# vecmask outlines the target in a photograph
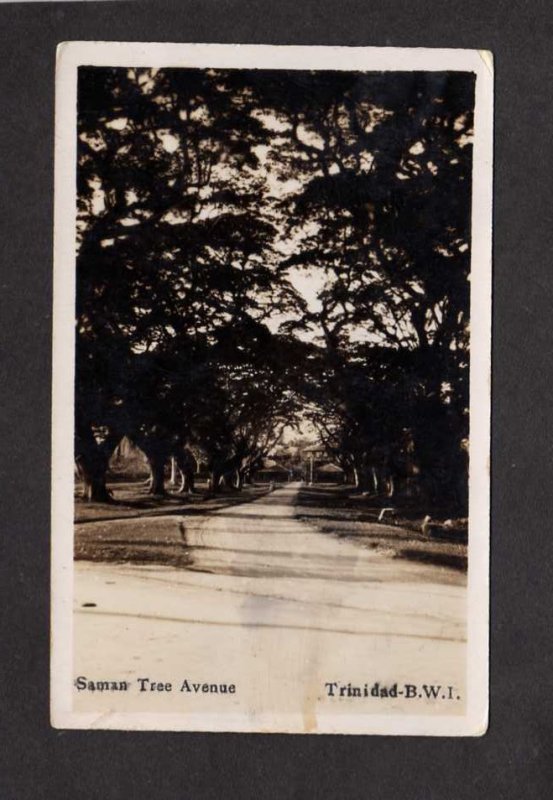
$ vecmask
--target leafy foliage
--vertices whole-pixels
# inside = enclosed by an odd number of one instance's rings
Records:
[[[284,431],[308,416],[331,455],[365,482],[376,467],[419,474],[429,496],[443,495],[459,505],[466,503],[466,440],[468,432],[470,213],[474,76],[467,73],[389,73],[117,69],[86,67],[79,76],[77,267],[77,454],[86,460],[95,442],[100,449],[125,434],[139,443],[152,460],[164,461],[174,448],[192,442],[202,447],[213,471],[246,473],[277,444]],[[303,272],[317,288],[316,297],[303,298],[295,287]]]

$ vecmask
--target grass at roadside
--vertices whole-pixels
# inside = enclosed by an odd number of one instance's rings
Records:
[[[392,524],[377,522],[383,504],[375,504],[371,499],[355,493],[347,486],[318,485],[301,487],[297,512],[298,518],[308,521],[323,533],[350,538],[362,547],[383,550],[395,557],[417,560],[462,570],[467,570],[467,544],[459,541],[450,541],[423,535],[420,528],[424,514],[417,508],[398,509]],[[439,513],[434,512],[437,519]]]
[[[168,495],[162,499],[146,496],[143,483],[110,484],[114,497],[114,502],[109,504],[87,503],[77,499],[75,505],[75,523],[74,556],[76,560],[107,562],[155,563],[183,567],[189,563],[188,551],[180,528],[181,519],[185,518],[187,528],[197,518],[210,514],[219,509],[251,501],[268,493],[269,486],[247,486],[240,492],[231,492],[210,496],[203,492],[192,495]]]
[[[208,494],[206,485],[200,485],[194,494],[178,494],[169,492],[163,497],[148,495],[144,482],[115,482],[107,485],[113,495],[113,503],[87,503],[80,498],[80,486],[75,487],[75,523],[82,523],[149,516],[155,516],[171,514],[206,514],[218,509],[253,500],[267,493],[270,488],[266,485],[245,485],[241,491],[223,491],[215,496]]]
[[[268,493],[268,485],[247,486],[240,492],[230,492],[211,497],[204,491],[188,496],[170,494],[163,498],[154,498],[145,494],[144,483],[110,484],[114,497],[114,503],[103,504],[76,502],[75,549],[75,559],[110,562],[156,563],[184,567],[189,563],[188,552],[179,524],[183,518],[187,528],[194,525],[194,518],[204,517],[219,509],[254,500]],[[420,529],[423,514],[419,508],[398,508],[392,524],[377,522],[382,505],[355,492],[348,486],[317,485],[301,487],[296,508],[296,517],[307,521],[323,533],[349,538],[361,547],[377,549],[393,557],[417,560],[462,570],[467,569],[467,545],[463,542],[438,539],[423,535]]]

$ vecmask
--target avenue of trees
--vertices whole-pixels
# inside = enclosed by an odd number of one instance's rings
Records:
[[[368,73],[118,69],[82,68],[79,75],[75,453],[87,500],[109,500],[105,474],[114,449],[124,435],[144,451],[151,470],[150,492],[163,493],[166,462],[174,456],[184,475],[191,470],[188,447],[202,448],[214,492],[223,480],[238,488],[281,440],[285,430],[308,419],[328,453],[360,488],[382,491],[407,478],[425,500],[461,509],[466,506],[469,353],[471,141],[474,76],[464,73]],[[296,288],[302,275],[310,276],[317,296],[306,297]]]

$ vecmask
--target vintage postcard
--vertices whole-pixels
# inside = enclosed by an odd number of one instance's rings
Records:
[[[493,63],[490,52],[473,50],[71,42],[59,46],[57,63],[53,424],[51,715],[54,727],[207,731],[475,736],[486,732],[488,715],[488,605]]]

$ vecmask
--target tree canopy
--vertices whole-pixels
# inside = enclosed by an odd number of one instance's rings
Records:
[[[300,419],[309,419],[330,454],[364,486],[395,475],[416,477],[424,493],[466,505],[466,443],[468,432],[471,177],[474,76],[468,73],[388,73],[102,68],[80,68],[78,126],[76,456],[92,499],[106,498],[105,473],[111,450],[124,434],[144,449],[154,475],[153,491],[163,490],[163,464],[174,450],[193,443],[205,451],[216,487],[220,478],[232,470],[236,486]]]

